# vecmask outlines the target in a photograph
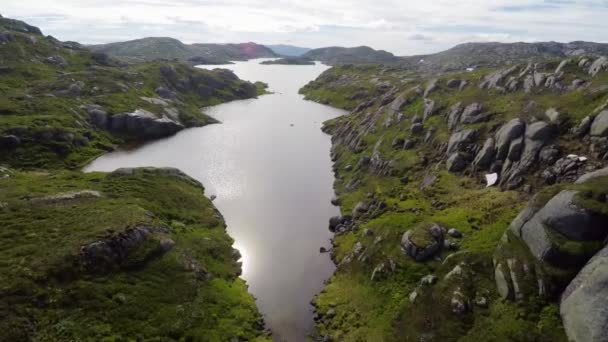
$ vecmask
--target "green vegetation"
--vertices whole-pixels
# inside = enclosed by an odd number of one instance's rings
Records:
[[[493,257],[498,244],[510,223],[528,201],[535,190],[544,190],[535,198],[540,206],[565,186],[547,187],[532,176],[526,179],[532,187],[528,192],[503,191],[497,188],[484,188],[483,174],[469,173],[459,175],[444,171],[445,146],[450,136],[445,116],[451,106],[459,102],[466,106],[474,102],[480,103],[488,117],[486,121],[462,126],[480,130],[476,142],[479,146],[505,122],[518,117],[528,121],[546,120],[545,111],[551,107],[563,114],[559,129],[561,134],[554,144],[568,153],[588,155],[588,146],[566,132],[608,101],[608,74],[602,73],[593,79],[572,62],[563,69],[566,73],[564,85],[580,78],[589,82],[588,87],[577,90],[561,92],[536,88],[527,94],[523,90],[508,92],[497,89],[479,89],[479,80],[498,69],[484,68],[469,72],[460,71],[431,76],[393,67],[340,65],[328,70],[300,90],[307,99],[354,111],[350,114],[324,123],[324,130],[333,135],[336,178],[334,186],[344,215],[349,215],[358,202],[382,202],[387,206],[383,213],[367,213],[355,219],[355,230],[335,235],[333,255],[338,265],[352,252],[357,243],[361,243],[364,256],[340,266],[338,270],[314,301],[322,318],[317,323],[317,334],[341,341],[566,341],[557,304],[549,298],[533,295],[524,301],[502,300],[497,292],[494,276]],[[425,244],[429,237],[417,225],[432,221],[447,229],[454,228],[462,233],[462,238],[447,237],[456,247],[444,249],[437,258],[420,264],[404,254],[400,246],[402,234],[413,228],[413,239]],[[425,105],[422,94],[434,78],[437,85],[428,97],[435,102],[435,113],[424,121],[425,133],[432,126],[435,131],[431,143],[423,142],[424,136],[410,132],[411,119],[424,116]],[[605,211],[606,185],[580,185],[579,204],[598,212]],[[562,248],[588,259],[589,251],[597,251],[597,243],[575,243],[568,241]],[[435,285],[420,285],[421,277],[435,274],[439,278]],[[455,314],[452,302],[462,299],[466,308],[463,314]],[[393,262],[395,269],[378,278],[376,270]],[[448,81],[454,79],[468,82],[462,89],[447,87]],[[404,99],[404,105],[396,110],[388,109],[396,98]],[[373,166],[361,166],[363,156],[377,158]],[[545,70],[555,70],[560,60],[545,62]],[[526,248],[513,246],[511,253],[529,253]],[[415,142],[410,149],[401,148],[403,140]],[[456,276],[445,277],[458,266],[463,270]],[[571,279],[572,274],[552,274],[551,276]],[[331,309],[333,318],[323,317]],[[374,235],[363,234],[370,229]]]
[[[4,299],[0,305],[0,325],[3,332],[1,341],[34,340],[187,340],[226,341],[233,337],[266,340],[262,335],[263,324],[251,296],[246,293],[246,285],[238,278],[240,267],[222,218],[208,199],[204,197],[202,187],[187,176],[172,170],[138,169],[131,172],[99,173],[86,174],[75,172],[41,173],[37,172],[12,172],[9,177],[0,180],[0,218],[3,224],[0,240],[4,256],[0,265],[0,296]],[[137,227],[152,227],[153,233],[142,243],[127,247],[119,262],[111,263],[107,269],[88,268],[82,247],[98,241],[106,241]],[[97,195],[59,196],[84,190],[97,191]],[[173,242],[169,249],[159,252],[159,243]],[[105,257],[120,256],[109,253]]]
[[[255,58],[278,57],[273,51],[265,46],[250,42],[238,44],[185,44],[176,39],[164,37],[150,37],[128,41],[89,46],[91,50],[102,52],[126,62],[133,63],[140,63],[146,61],[166,60],[167,61],[179,61],[186,62],[193,65],[214,64],[231,64],[231,61],[240,61]]]
[[[71,170],[116,147],[156,138],[159,134],[141,134],[154,125],[117,130],[105,122],[140,109],[149,112],[152,120],[171,121],[183,128],[208,124],[215,121],[202,112],[201,108],[232,100],[255,97],[266,92],[266,84],[244,82],[227,70],[198,70],[177,62],[153,62],[125,65],[102,54],[86,50],[76,43],[63,43],[41,34],[39,30],[21,22],[0,17],[0,29],[8,40],[0,45],[0,247],[0,341],[227,341],[232,340],[271,341],[246,284],[238,277],[241,272],[240,257],[226,231],[223,217],[205,196],[202,185],[179,171],[171,169],[139,169],[87,174]]]
[[[120,145],[141,140],[140,136],[107,131],[94,126],[90,121],[87,106],[98,105],[111,117],[116,114],[133,112],[137,109],[144,109],[159,117],[171,117],[187,127],[206,125],[215,121],[201,112],[201,108],[232,100],[253,97],[264,93],[264,87],[240,80],[229,70],[207,70],[195,69],[179,63],[152,62],[132,65],[124,65],[101,54],[92,52],[77,46],[68,46],[49,37],[30,33],[12,32],[14,40],[2,45],[0,49],[0,62],[2,66],[0,81],[0,135],[16,135],[22,142],[15,150],[0,149],[0,159],[11,165],[30,169],[39,168],[77,168],[93,158]],[[11,20],[1,19],[0,28],[10,29]],[[159,87],[167,89],[162,99],[157,91]]]

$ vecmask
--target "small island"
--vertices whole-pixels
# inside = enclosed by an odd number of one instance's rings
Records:
[[[315,65],[315,64],[314,60],[304,57],[285,57],[280,59],[265,61],[260,63],[260,64],[269,65],[273,65],[277,64],[284,65]]]

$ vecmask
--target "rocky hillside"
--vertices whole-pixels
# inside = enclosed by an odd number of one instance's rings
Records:
[[[280,44],[276,45],[264,45],[267,47],[277,54],[283,56],[298,57],[311,50],[310,48],[307,48],[290,45]]]
[[[238,252],[234,250],[222,217],[206,197],[202,185],[179,171],[172,169],[124,169],[108,174],[98,173],[86,174],[71,170],[118,146],[164,137],[187,127],[207,124],[214,121],[201,112],[201,107],[236,99],[256,97],[264,85],[244,82],[227,70],[203,71],[178,63],[145,63],[125,66],[102,53],[93,52],[74,42],[62,42],[42,34],[39,29],[15,20],[0,18],[0,221],[2,225],[0,232],[0,341],[82,341],[89,340],[122,341],[132,340],[161,341],[205,340],[230,341],[270,341],[253,297],[247,293],[247,285],[237,277],[241,271]]]
[[[320,61],[330,65],[351,63],[354,64],[391,64],[396,63],[400,60],[389,52],[381,50],[375,50],[366,46],[362,46],[358,47],[349,48],[339,47],[330,47],[315,49],[309,51],[302,55],[302,57],[317,61]]]
[[[0,183],[0,215],[3,225],[0,241],[3,250],[0,276],[0,341],[163,340],[227,341],[231,340],[266,341],[263,331],[263,321],[258,313],[253,297],[247,294],[247,286],[238,277],[241,269],[238,252],[231,247],[233,242],[226,233],[223,219],[204,194],[200,184],[177,170],[169,169],[122,169],[110,174],[67,172],[50,173],[34,172],[20,172],[2,169]]]
[[[15,21],[2,18],[0,22],[0,78],[0,158],[14,166],[31,168],[63,166],[76,167],[119,144],[158,138],[172,134],[186,127],[200,126],[214,121],[200,111],[202,107],[236,99],[255,97],[260,89],[251,83],[240,80],[229,70],[206,71],[192,68],[183,64],[153,62],[130,65],[124,65],[102,53],[87,50],[77,43],[58,41],[26,26],[17,26]]]
[[[595,57],[608,55],[608,44],[577,41],[568,43],[549,42],[529,43],[470,43],[462,44],[448,50],[435,54],[406,57],[402,59],[402,66],[416,70],[435,71],[439,70],[446,71],[463,70],[467,68],[486,67],[494,67],[550,59],[573,57],[585,55]]]
[[[606,286],[606,240],[608,231],[608,58],[578,56],[535,63],[439,74],[431,78],[408,68],[345,65],[330,69],[300,91],[309,99],[352,110],[351,114],[327,122],[323,128],[332,135],[336,198],[333,202],[341,206],[342,216],[331,219],[329,226],[335,233],[332,255],[339,269],[315,300],[318,338],[323,341],[602,341],[608,334],[605,310]]]
[[[260,64],[269,65],[273,65],[277,64],[284,65],[315,65],[315,61],[312,60],[308,58],[302,57],[285,57],[283,58],[261,62]]]
[[[177,60],[191,64],[228,64],[232,61],[238,61],[256,58],[277,57],[278,55],[270,49],[264,46],[252,42],[237,44],[185,44],[178,40],[173,38],[159,37],[150,37],[130,41],[86,46],[92,50],[104,53],[127,62],[136,62],[162,60]]]

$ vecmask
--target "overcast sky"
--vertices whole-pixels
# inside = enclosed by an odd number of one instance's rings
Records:
[[[384,49],[399,55],[407,55],[435,52],[469,41],[568,41],[581,40],[608,42],[608,0],[332,0],[56,0],[41,6],[41,0],[2,0],[0,12],[4,16],[24,20],[61,40],[72,40],[84,43],[100,43],[126,40],[150,36],[167,36],[179,39],[187,43],[202,42],[239,42],[252,41],[268,44],[282,43],[310,47],[367,45],[379,49]]]

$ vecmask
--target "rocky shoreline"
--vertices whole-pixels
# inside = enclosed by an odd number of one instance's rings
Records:
[[[216,122],[201,111],[203,107],[233,100],[256,97],[264,92],[264,85],[242,81],[229,70],[204,71],[176,62],[154,62],[126,65],[103,54],[90,51],[78,43],[59,41],[20,21],[0,17],[0,72],[6,87],[2,88],[0,135],[0,218],[3,223],[0,243],[3,247],[3,258],[0,264],[0,341],[61,340],[181,340],[270,341],[270,335],[241,275],[240,256],[226,230],[225,220],[205,195],[201,184],[178,170],[149,168],[121,169],[111,173],[73,171],[85,163],[119,146],[141,143],[172,135],[183,129]]]
[[[410,339],[439,340],[494,340],[517,339],[521,331],[535,330],[530,340],[589,341],[605,335],[602,312],[583,308],[603,299],[603,290],[596,285],[602,279],[597,265],[602,265],[607,223],[606,148],[606,66],[605,58],[581,58],[509,67],[496,70],[428,76],[394,68],[339,66],[327,72],[301,90],[309,99],[353,110],[351,114],[325,123],[324,130],[332,135],[336,195],[344,216],[331,218],[329,227],[334,233],[332,257],[339,269],[315,300],[317,340],[369,339],[396,340]],[[582,311],[595,313],[581,319]],[[496,185],[486,183],[494,175]],[[400,298],[392,303],[382,298]],[[526,323],[518,315],[531,317]]]

